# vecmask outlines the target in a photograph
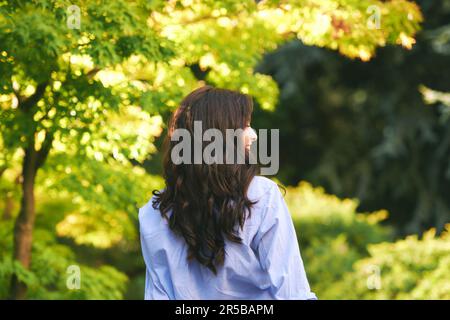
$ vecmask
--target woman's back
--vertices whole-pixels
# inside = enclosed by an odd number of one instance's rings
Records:
[[[236,228],[242,240],[242,245],[225,239],[225,263],[217,269],[217,275],[194,259],[189,262],[187,258],[188,250],[185,240],[175,234],[170,229],[167,220],[163,219],[158,209],[152,208],[152,199],[139,210],[139,216],[142,250],[146,266],[145,299],[218,299],[247,299],[251,300],[266,299],[316,299],[309,286],[301,257],[292,219],[276,183],[262,176],[255,176],[249,185],[247,196],[252,201],[258,201],[251,210],[251,217],[246,219],[243,230]]]

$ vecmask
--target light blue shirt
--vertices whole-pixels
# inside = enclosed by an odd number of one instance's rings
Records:
[[[202,265],[195,259],[188,263],[187,258],[187,245],[182,237],[176,236],[169,228],[167,220],[162,218],[160,212],[152,207],[152,199],[139,210],[140,235],[143,256],[146,264],[145,299],[152,300],[200,300],[245,299],[249,300],[292,299],[318,299],[310,289],[306,275],[292,219],[282,195],[276,183],[269,179],[261,176],[257,176],[251,181],[248,191],[248,198],[259,202],[251,209],[251,217],[246,220],[243,230],[237,229],[243,241],[242,245],[225,239],[225,249],[226,253],[224,265],[218,268],[217,277],[206,267]]]

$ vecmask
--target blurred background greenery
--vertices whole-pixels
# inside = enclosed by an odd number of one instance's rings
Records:
[[[280,128],[280,171],[275,179],[287,186],[286,200],[292,213],[311,287],[320,299],[450,299],[450,0],[363,0],[209,1],[66,1],[62,0],[0,1],[0,298],[35,299],[143,299],[145,269],[140,251],[137,209],[149,200],[152,190],[163,187],[160,150],[168,117],[184,95],[204,83],[242,91],[255,97],[254,128]],[[70,290],[71,265],[80,267],[81,288]]]

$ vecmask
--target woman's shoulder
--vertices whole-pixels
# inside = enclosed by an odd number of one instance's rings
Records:
[[[156,195],[153,195],[144,205],[139,208],[138,214],[138,218],[141,232],[144,233],[152,233],[153,231],[152,229],[159,226],[162,222],[162,218],[159,210],[154,208],[153,203],[155,199]]]
[[[277,183],[270,179],[266,177],[262,176],[255,176],[252,180],[249,186],[248,191],[248,196],[250,199],[255,198],[260,198],[265,196],[272,192],[278,190],[278,186]]]

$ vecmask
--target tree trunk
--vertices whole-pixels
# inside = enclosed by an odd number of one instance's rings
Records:
[[[2,218],[4,220],[9,220],[12,218],[14,207],[14,200],[12,194],[12,192],[6,192],[5,199],[4,198],[5,202],[4,210]]]
[[[29,269],[31,261],[32,241],[33,231],[35,220],[35,205],[34,188],[37,171],[44,163],[52,146],[53,138],[53,133],[49,134],[47,133],[39,151],[35,147],[35,129],[26,136],[28,143],[22,165],[22,194],[20,212],[15,222],[14,231],[14,242],[13,259],[21,263],[24,268]],[[39,101],[44,95],[49,81],[45,81],[37,85],[35,92],[23,101],[18,94],[19,108],[29,120],[33,120],[35,112],[33,109]],[[11,279],[10,296],[13,299],[25,299],[27,292],[26,284],[19,280],[15,274]]]
[[[30,139],[32,140],[25,152],[22,171],[23,180],[22,183],[22,195],[20,211],[15,223],[14,234],[14,251],[13,258],[21,263],[25,268],[29,268],[31,260],[32,235],[35,219],[35,210],[34,187],[36,174],[38,166],[37,159],[37,152],[34,147],[34,139]],[[11,299],[25,299],[27,290],[26,285],[15,276],[13,276],[11,282]]]

